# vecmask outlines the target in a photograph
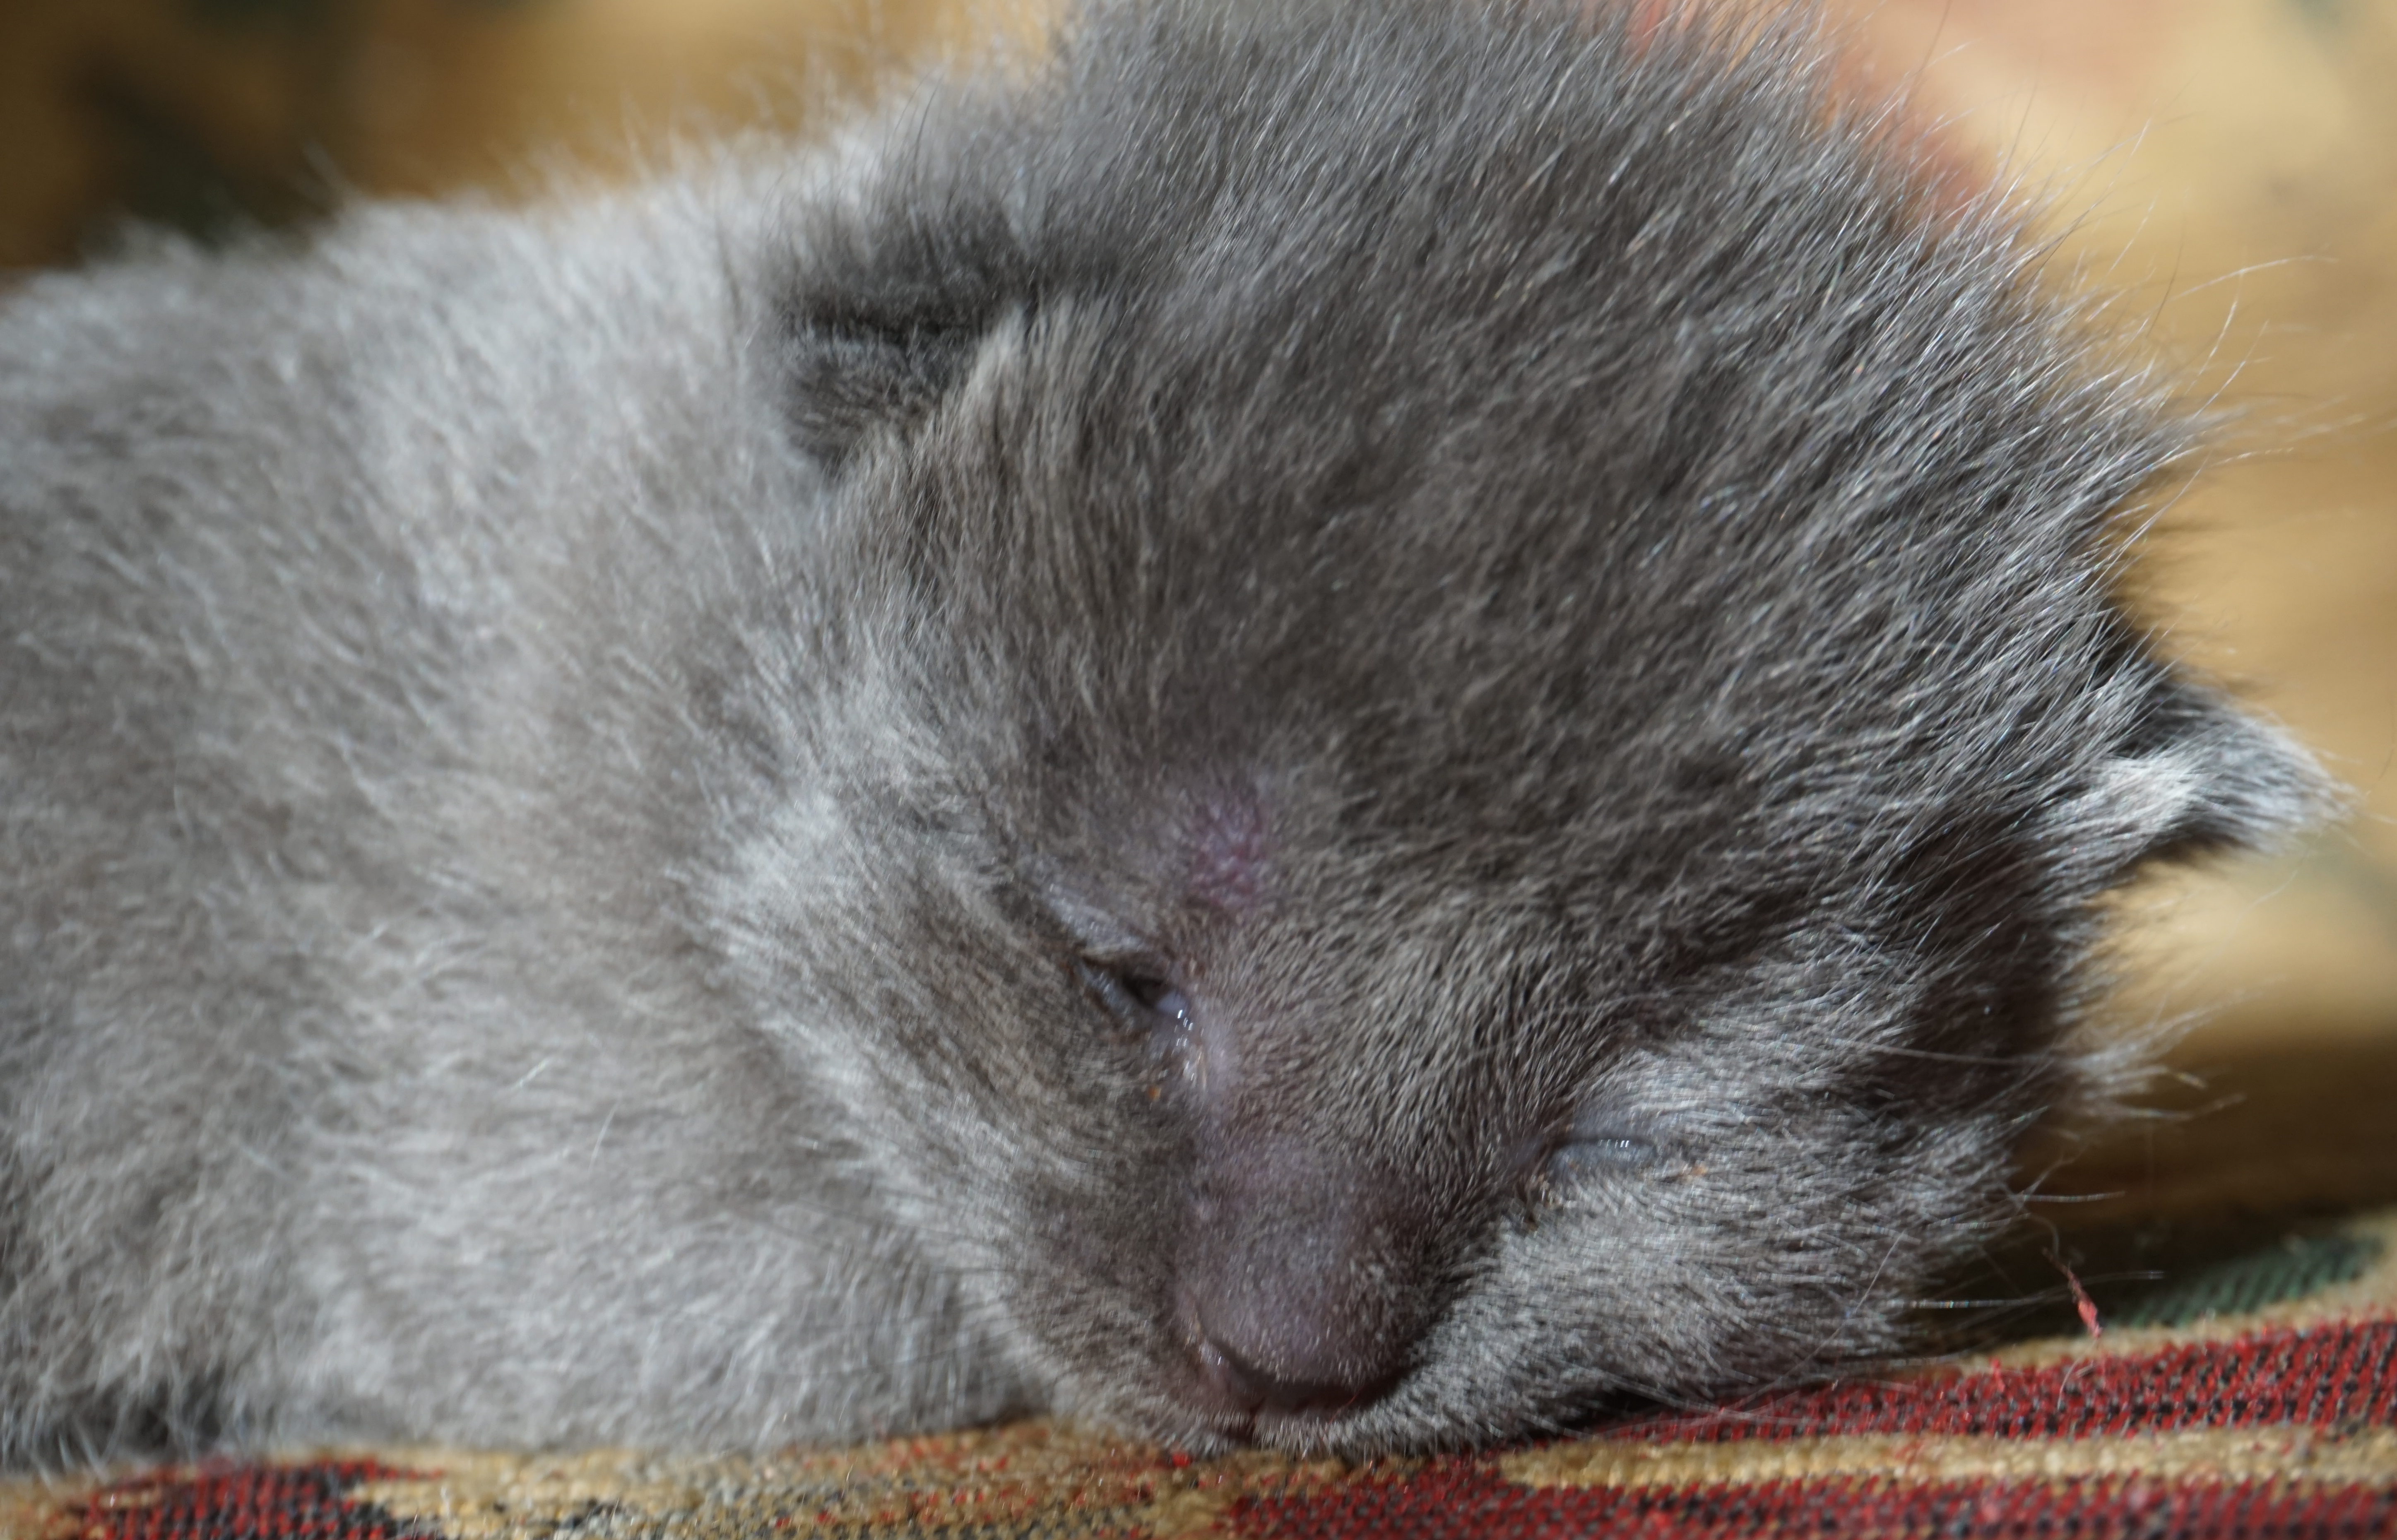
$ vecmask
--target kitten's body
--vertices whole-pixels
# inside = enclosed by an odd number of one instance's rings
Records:
[[[1189,4],[1104,9],[1051,74],[925,107],[840,160],[727,160],[640,191],[532,211],[366,209],[299,252],[160,256],[31,285],[0,316],[0,1455],[43,1458],[155,1440],[336,1435],[715,1443],[837,1438],[1058,1404],[1175,1435],[1373,1448],[1495,1437],[1552,1423],[1619,1388],[1702,1393],[1890,1347],[1909,1291],[2002,1210],[2005,1155],[2025,1121],[2076,1089],[2060,1042],[2098,894],[2147,856],[2258,836],[2306,812],[2315,783],[2295,752],[2163,668],[2115,607],[2108,518],[2182,448],[2176,421],[2037,298],[2006,216],[1940,208],[1909,159],[1824,106],[1788,43],[1734,48],[1548,6]]]

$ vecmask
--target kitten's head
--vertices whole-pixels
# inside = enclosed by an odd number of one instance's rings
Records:
[[[873,1138],[876,1188],[1058,1400],[1177,1437],[1364,1450],[1485,1439],[1550,1425],[1611,1394],[1736,1388],[1888,1348],[1910,1292],[2004,1209],[2008,1151],[2026,1123],[2074,1089],[2067,1026],[2097,896],[2147,859],[2256,837],[2306,813],[2316,783],[2300,755],[2161,661],[2116,597],[2114,517],[2183,447],[2176,422],[2035,291],[2014,219],[1929,192],[1920,163],[1825,102],[1804,45],[1556,4],[1193,4],[1103,7],[1041,77],[923,111],[842,195],[799,210],[774,348],[800,442],[831,470],[836,546],[805,602],[809,675],[765,720],[794,786],[743,849],[736,907],[754,981],[803,1059]]]

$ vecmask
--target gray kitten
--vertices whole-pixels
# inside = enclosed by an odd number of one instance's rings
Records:
[[[2268,837],[2323,801],[2304,756],[2165,661],[2119,600],[2120,520],[2189,442],[2168,395],[2037,287],[2042,250],[1996,200],[1958,195],[1908,140],[1834,102],[1801,27],[1747,33],[1562,0],[1115,0],[1084,14],[1043,69],[951,85],[819,157],[734,152],[635,191],[532,208],[363,208],[301,247],[160,251],[23,287],[0,317],[0,1454],[22,1463],[149,1447],[336,1437],[742,1445],[950,1425],[1041,1406],[1100,1415],[1203,1450],[1240,1440],[1351,1453],[1476,1442],[1561,1425],[1616,1397],[1734,1391],[1891,1350],[1925,1280],[2006,1214],[2008,1154],[2028,1123],[2075,1095],[2097,897],[2144,862]]]

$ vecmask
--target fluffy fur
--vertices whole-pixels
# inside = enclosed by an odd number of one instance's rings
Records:
[[[825,154],[732,154],[634,191],[527,208],[365,207],[296,248],[168,250],[24,287],[0,315],[0,1452],[21,1462],[167,1444],[334,1437],[745,1444],[950,1425],[1038,1406],[1102,1415],[1203,1449],[1242,1440],[1355,1453],[1478,1441],[1555,1426],[1616,1396],[1719,1393],[1889,1350],[1925,1278],[2002,1216],[2018,1132],[2077,1088],[2069,1053],[2100,895],[2144,861],[2270,836],[2319,805],[2304,757],[2166,662],[2118,599],[2121,521],[2189,441],[2165,394],[2039,289],[2040,249],[1998,199],[1960,197],[1902,137],[1837,102],[1805,37],[1547,0],[1117,0],[1088,11],[1038,71],[948,83]]]

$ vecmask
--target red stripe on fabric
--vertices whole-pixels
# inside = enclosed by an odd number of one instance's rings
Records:
[[[2025,1370],[1955,1371],[1886,1382],[1855,1382],[1775,1394],[1724,1407],[1653,1418],[1602,1431],[1602,1437],[1656,1441],[1777,1440],[1855,1434],[1912,1434],[2056,1439],[2291,1424],[2317,1426],[2397,1426],[2397,1321],[2349,1321],[2303,1331],[2270,1331],[2234,1339],[2184,1344],[2149,1356],[2087,1359]]]
[[[190,1476],[151,1475],[111,1485],[89,1498],[77,1540],[396,1540],[438,1533],[344,1497],[347,1489],[364,1480],[422,1479],[414,1473],[367,1460],[286,1466],[208,1465]]]
[[[2397,1488],[2356,1485],[2302,1488],[2280,1481],[2164,1482],[2136,1478],[1914,1484],[1879,1477],[1671,1487],[1534,1488],[1508,1483],[1481,1463],[1460,1460],[1438,1464],[1407,1479],[1370,1478],[1303,1497],[1242,1499],[1230,1513],[1232,1533],[1254,1540],[1554,1540],[1599,1535],[1708,1536],[1770,1533],[2042,1537],[2084,1540],[2163,1536],[2228,1540],[2322,1540],[2397,1535]]]

